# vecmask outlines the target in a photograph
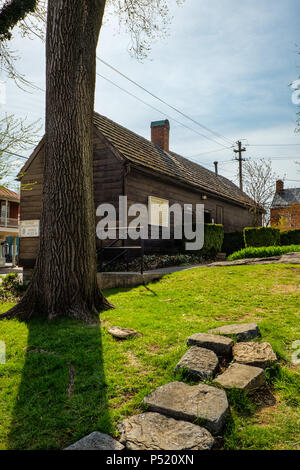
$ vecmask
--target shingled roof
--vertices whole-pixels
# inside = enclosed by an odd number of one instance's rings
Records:
[[[17,202],[21,201],[20,200],[20,198],[19,194],[15,193],[15,192],[4,187],[0,187],[0,198],[8,199],[13,200]]]
[[[126,159],[138,165],[149,168],[156,172],[160,173],[194,187],[200,190],[207,191],[223,198],[229,199],[237,203],[248,206],[252,205],[253,201],[232,182],[226,178],[211,171],[198,164],[191,161],[173,152],[167,152],[163,150],[157,145],[127,129],[104,116],[94,112],[94,123],[96,127],[104,136],[122,155]]]
[[[300,188],[290,188],[288,189],[284,189],[280,191],[276,192],[272,202],[272,208],[276,208],[287,207],[294,204],[300,204]]]

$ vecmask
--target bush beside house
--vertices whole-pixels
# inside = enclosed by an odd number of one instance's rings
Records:
[[[213,259],[216,257],[217,253],[221,252],[222,247],[224,238],[224,230],[223,225],[219,224],[205,224],[204,231],[204,245],[200,252],[204,259]]]
[[[280,230],[276,228],[268,227],[248,227],[244,229],[244,237],[245,247],[259,247],[278,246],[280,243]]]
[[[225,253],[228,256],[233,253],[242,249],[245,248],[244,237],[243,232],[241,231],[236,231],[232,232],[224,233],[224,238],[222,247],[221,251]]]
[[[296,229],[294,230],[282,231],[280,234],[280,245],[284,246],[289,245],[300,245],[300,229]]]

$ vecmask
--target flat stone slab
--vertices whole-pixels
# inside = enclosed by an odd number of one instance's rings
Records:
[[[232,389],[234,388],[239,389],[247,393],[251,392],[263,386],[266,382],[264,371],[263,369],[242,364],[234,363],[222,374],[217,377],[213,382],[219,385],[226,389]]]
[[[267,367],[271,366],[277,359],[276,355],[273,350],[271,345],[267,342],[260,343],[250,342],[244,342],[236,344],[233,348],[233,356],[236,362],[265,369]]]
[[[224,325],[224,326],[209,330],[209,333],[215,334],[219,334],[227,336],[232,336],[238,340],[236,341],[244,341],[249,339],[253,339],[261,336],[257,323],[250,323],[248,324],[238,324]]]
[[[198,379],[208,379],[214,376],[218,369],[219,361],[217,356],[213,351],[195,346],[193,346],[187,351],[175,367],[174,372],[182,371]]]
[[[214,439],[210,433],[205,429],[194,424],[184,421],[180,421],[170,418],[158,413],[149,412],[130,417],[121,422],[117,427],[118,431],[121,433],[120,442],[125,445],[128,450],[210,450],[214,443]]]
[[[203,333],[197,333],[187,338],[187,345],[190,346],[194,345],[199,347],[208,349],[212,351],[219,356],[231,356],[234,343],[232,339],[225,336]]]
[[[79,440],[73,444],[63,450],[123,450],[124,446],[119,442],[113,438],[109,435],[98,432],[95,431]]]
[[[144,398],[144,402],[150,411],[161,413],[176,419],[192,422],[200,421],[203,426],[213,433],[219,433],[224,425],[229,408],[226,394],[223,390],[204,384],[200,384],[192,386],[181,382],[173,382],[162,386],[157,389],[149,395]]]
[[[136,336],[141,336],[141,334],[136,331],[137,330],[127,328],[123,328],[115,326],[109,328],[108,331],[111,335],[118,339],[125,339]]]

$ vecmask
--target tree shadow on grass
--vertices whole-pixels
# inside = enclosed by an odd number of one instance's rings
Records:
[[[18,393],[14,408],[9,436],[8,449],[62,449],[86,435],[96,430],[108,433],[113,432],[107,404],[106,383],[103,360],[103,353],[100,324],[89,326],[81,322],[65,319],[50,322],[39,320],[31,320],[28,324],[28,341],[24,366]]]

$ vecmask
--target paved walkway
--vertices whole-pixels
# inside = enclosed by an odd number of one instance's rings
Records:
[[[232,261],[218,261],[210,263],[204,263],[195,265],[181,266],[175,266],[145,271],[145,273],[157,273],[168,274],[195,268],[208,267],[215,267],[247,265],[253,265],[276,264],[300,264],[300,253],[296,252],[274,257],[266,258],[251,258],[243,259]]]

